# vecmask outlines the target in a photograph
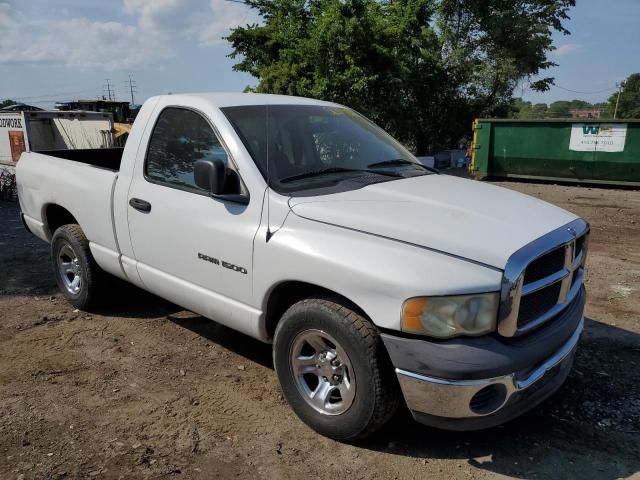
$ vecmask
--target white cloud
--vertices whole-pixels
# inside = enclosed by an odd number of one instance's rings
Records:
[[[185,36],[190,39],[195,39],[200,46],[213,46],[223,42],[222,37],[228,34],[231,28],[244,23],[257,21],[257,17],[247,5],[231,1],[221,0],[124,0],[125,10],[128,14],[138,16],[138,24],[142,29],[159,30]]]
[[[248,23],[255,23],[259,21],[258,16],[245,5],[224,0],[210,0],[209,4],[210,12],[208,21],[202,23],[198,28],[198,37],[201,45],[208,46],[212,46],[225,41],[221,38],[228,34],[231,28]]]
[[[180,27],[184,20],[185,16],[185,12],[192,10],[187,3],[195,3],[188,0],[124,0],[124,9],[127,14],[138,18],[138,25],[143,29],[163,29]]]
[[[134,67],[154,65],[161,68],[161,62],[175,56],[180,48],[192,48],[196,45],[203,46],[214,46],[224,41],[220,38],[227,34],[231,28],[256,17],[247,6],[222,0],[123,0],[123,10],[130,18],[132,22],[98,21],[79,16],[64,19],[42,20],[27,18],[18,8],[0,0],[0,63],[37,63],[56,62],[82,69],[98,68],[107,70],[130,69]]]
[[[567,43],[556,48],[556,50],[552,52],[554,56],[559,57],[566,56],[574,53],[578,51],[582,48],[582,44],[571,43]]]

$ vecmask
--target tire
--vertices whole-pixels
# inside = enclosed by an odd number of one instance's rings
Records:
[[[365,438],[383,426],[395,413],[400,403],[399,387],[386,351],[375,326],[366,319],[351,309],[327,299],[305,299],[291,306],[284,314],[279,322],[275,333],[273,355],[275,368],[284,396],[299,418],[318,433],[340,441],[351,442]]]
[[[55,279],[59,289],[66,300],[78,309],[87,310],[96,305],[98,298],[100,281],[104,274],[96,263],[90,251],[89,242],[78,224],[68,224],[58,228],[53,234],[51,244],[51,256]]]

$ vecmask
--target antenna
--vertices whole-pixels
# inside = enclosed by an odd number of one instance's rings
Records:
[[[267,188],[266,192],[267,198],[267,220],[266,243],[270,240],[273,234],[270,229],[270,186],[271,182],[270,178],[269,157],[270,144],[269,139],[269,105],[267,101],[266,106],[266,138],[267,142],[266,147],[266,160],[267,182]]]
[[[136,81],[132,79],[131,75],[129,75],[129,77],[128,81],[125,81],[125,87],[128,87],[131,97],[131,105],[135,105],[134,92],[136,92],[137,91],[136,86]]]

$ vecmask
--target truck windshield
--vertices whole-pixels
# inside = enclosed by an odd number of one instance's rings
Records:
[[[348,108],[316,105],[253,105],[221,108],[223,112],[231,123],[263,175],[277,191],[287,194],[302,191],[325,189],[326,193],[346,189],[355,189],[369,184],[428,174],[429,170],[421,165],[407,150],[384,131],[359,114]]]

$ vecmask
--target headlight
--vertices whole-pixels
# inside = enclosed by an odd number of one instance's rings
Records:
[[[449,338],[462,335],[478,336],[495,330],[499,300],[498,292],[480,294],[438,297],[420,297],[409,299],[403,304],[401,330],[408,333],[432,336],[438,338]]]

